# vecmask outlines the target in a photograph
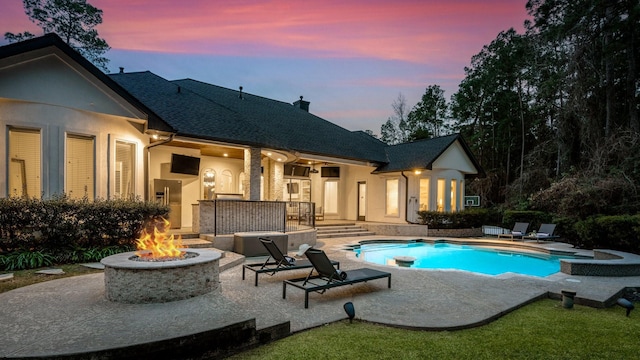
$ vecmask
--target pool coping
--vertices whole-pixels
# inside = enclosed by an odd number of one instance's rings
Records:
[[[640,276],[640,255],[614,250],[605,249],[585,250],[572,248],[567,244],[561,244],[562,248],[559,243],[533,243],[486,239],[458,238],[416,238],[414,239],[366,239],[359,241],[355,244],[345,244],[345,248],[352,249],[364,244],[379,243],[402,243],[421,242],[434,244],[445,243],[460,245],[483,246],[490,246],[496,248],[513,248],[530,252],[544,253],[549,255],[566,256],[573,256],[575,259],[560,259],[560,272],[570,275],[595,276]]]

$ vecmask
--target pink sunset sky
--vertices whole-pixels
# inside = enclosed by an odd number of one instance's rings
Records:
[[[124,67],[126,72],[148,70],[170,80],[190,78],[234,89],[242,86],[246,92],[290,103],[302,96],[311,103],[311,112],[350,130],[370,130],[379,134],[380,127],[393,113],[391,105],[401,92],[410,108],[417,104],[428,85],[441,85],[447,99],[456,91],[471,58],[494,39],[499,32],[513,27],[520,33],[528,16],[525,8],[526,0],[328,0],[324,1],[246,0],[221,1],[199,0],[88,0],[91,4],[103,10],[103,23],[96,28],[112,49],[105,55],[110,59],[109,72],[117,72],[119,67]],[[3,0],[0,15],[0,33],[29,31],[40,36],[43,32],[28,20],[20,0]]]

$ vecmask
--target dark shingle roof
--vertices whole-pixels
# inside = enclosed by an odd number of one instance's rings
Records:
[[[68,45],[58,35],[50,33],[43,36],[3,46],[0,46],[0,59],[7,58],[50,47],[56,47],[66,55],[85,69],[92,75],[133,106],[148,116],[149,126],[161,131],[173,132],[174,130],[159,117],[155,113],[134,97],[89,61]]]
[[[261,146],[266,142],[275,146],[277,142],[261,129],[244,119],[236,111],[211,101],[177,84],[171,82],[150,72],[142,72],[111,74],[110,77],[126,89],[160,116],[176,130],[178,135],[216,141],[239,143],[252,146]]]
[[[352,132],[314,115],[291,104],[243,92],[241,97],[239,91],[197,81],[190,79],[172,81],[172,83],[193,91],[205,98],[238,113],[241,118],[267,134],[264,145],[278,149],[343,158],[376,162],[385,162],[384,144],[376,143],[357,135]]]
[[[381,173],[402,171],[406,171],[416,169],[432,169],[433,162],[451,145],[458,140],[465,152],[477,170],[479,175],[484,172],[473,156],[470,150],[460,134],[453,134],[451,135],[405,143],[386,147],[386,151],[388,158],[388,162],[378,167],[373,173]]]

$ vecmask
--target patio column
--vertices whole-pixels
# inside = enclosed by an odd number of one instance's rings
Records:
[[[269,159],[268,163],[269,169],[269,200],[283,201],[283,200],[287,201],[289,200],[284,198],[283,190],[284,182],[284,164],[280,162]]]
[[[245,194],[245,199],[253,201],[260,201],[261,173],[261,148],[252,147],[249,149],[244,149],[244,165],[245,181],[244,188],[248,190]]]

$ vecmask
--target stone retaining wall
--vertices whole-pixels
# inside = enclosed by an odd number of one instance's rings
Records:
[[[634,254],[611,250],[594,250],[594,259],[561,259],[561,272],[572,275],[595,276],[640,276],[640,256]]]
[[[378,235],[399,236],[446,237],[482,237],[483,235],[482,228],[447,229],[431,229],[424,225],[407,224],[361,223],[357,223],[362,227]]]

